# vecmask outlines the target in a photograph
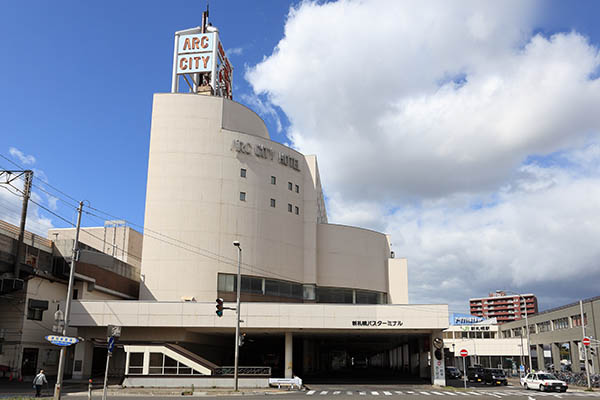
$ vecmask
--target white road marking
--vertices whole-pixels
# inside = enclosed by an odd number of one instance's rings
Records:
[[[341,393],[341,391],[335,391],[334,390],[333,395],[337,395]]]
[[[305,394],[309,395],[313,395],[316,391],[314,390],[310,390]]]
[[[396,394],[403,394],[403,392],[401,391],[395,391]],[[409,393],[408,391],[407,393]]]
[[[432,393],[436,395],[438,395],[442,396],[445,394],[442,393],[433,391]]]
[[[349,391],[347,391],[346,394],[349,395],[353,395],[353,392]]]
[[[359,395],[366,395],[366,392],[359,392]]]
[[[321,391],[320,395],[326,395],[328,392],[329,391]]]
[[[467,392],[469,393],[477,396],[481,396],[481,394],[477,392],[473,391],[474,392]]]
[[[430,396],[431,394],[432,393],[424,392],[419,392],[422,394]]]
[[[457,396],[457,394],[449,391],[448,391],[444,393],[451,396]]]
[[[392,394],[392,393],[388,391],[383,391],[383,394],[387,396],[393,395]]]
[[[461,392],[456,392],[459,394],[464,396],[468,396],[469,395],[465,392],[459,391]]]
[[[374,395],[379,395],[379,393],[375,391],[372,391],[371,394]]]
[[[417,394],[419,393],[415,393],[414,391],[407,391],[408,394]]]

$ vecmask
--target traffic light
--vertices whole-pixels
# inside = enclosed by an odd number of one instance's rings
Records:
[[[221,298],[217,298],[216,301],[216,315],[217,313],[218,317],[222,317],[223,315],[223,311],[224,307],[223,304],[223,299]]]
[[[240,347],[244,345],[245,338],[246,334],[244,333],[239,336],[239,345]]]
[[[596,352],[595,354],[595,350],[594,348],[590,348],[590,352],[591,356],[595,356]]]

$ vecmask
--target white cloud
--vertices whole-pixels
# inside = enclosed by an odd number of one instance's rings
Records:
[[[13,157],[17,157],[21,164],[27,165],[31,165],[35,163],[36,160],[34,156],[30,155],[26,155],[21,151],[16,148],[12,147],[10,147],[9,152]]]
[[[287,132],[293,146],[304,153],[317,154],[332,222],[343,222],[390,231],[398,255],[409,255],[414,301],[465,301],[469,295],[478,296],[505,286],[521,289],[535,288],[548,299],[556,286],[564,293],[583,294],[563,285],[591,267],[596,253],[592,245],[600,233],[590,223],[599,212],[589,199],[600,194],[599,148],[600,118],[600,81],[591,79],[600,69],[599,51],[577,32],[562,33],[547,37],[531,34],[538,5],[534,2],[354,1],[346,0],[333,3],[303,2],[291,10],[285,25],[285,34],[272,54],[245,74],[256,94],[269,100],[259,105],[271,115],[278,106],[291,122]],[[551,159],[554,165],[524,161],[530,159]]]
[[[244,50],[242,47],[237,47],[233,48],[230,48],[226,50],[226,53],[228,57],[230,57],[234,55],[242,55]]]

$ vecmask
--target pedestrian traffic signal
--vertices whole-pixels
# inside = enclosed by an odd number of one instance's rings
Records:
[[[217,313],[218,317],[222,317],[223,315],[223,311],[224,307],[223,304],[223,299],[221,298],[217,298],[216,301],[216,315]]]

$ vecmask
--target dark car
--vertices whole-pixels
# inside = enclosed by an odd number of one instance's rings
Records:
[[[473,382],[483,382],[484,378],[484,369],[480,366],[475,366],[471,367],[468,367],[467,372],[467,377],[468,381]]]
[[[447,378],[452,379],[458,379],[462,378],[462,374],[460,370],[453,366],[449,366],[445,368],[445,370]]]
[[[504,370],[496,368],[486,368],[484,371],[484,381],[486,384],[499,385],[507,385],[507,379],[505,375]]]

